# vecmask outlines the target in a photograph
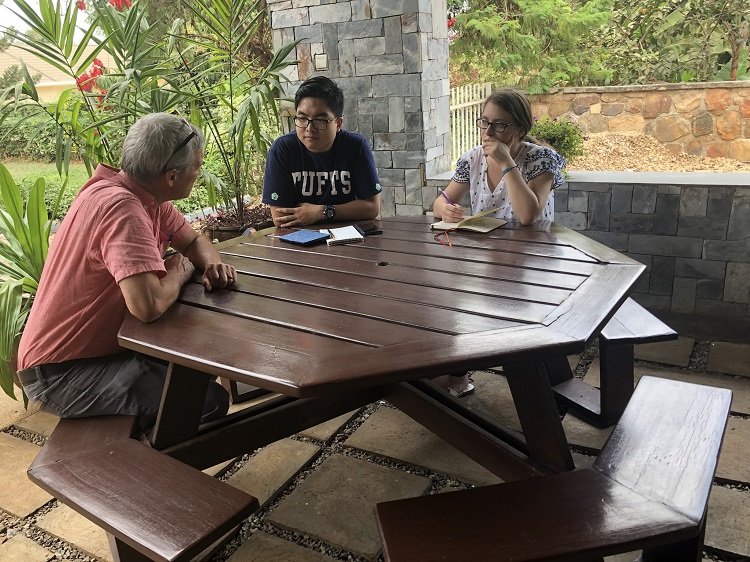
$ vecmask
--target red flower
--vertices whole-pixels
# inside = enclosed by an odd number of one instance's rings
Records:
[[[455,18],[451,17],[453,18],[449,18],[447,22],[448,28],[453,28],[455,24]]]
[[[122,11],[123,9],[123,5],[128,8],[132,6],[132,4],[131,0],[109,0],[109,3],[115,7],[117,11]]]
[[[82,91],[91,91],[94,85],[95,81],[95,77],[86,72],[82,73],[76,80],[77,84]]]
[[[84,0],[78,0],[76,4],[78,9],[82,11],[86,9],[86,6]]]

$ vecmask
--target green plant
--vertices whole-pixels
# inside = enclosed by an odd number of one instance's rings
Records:
[[[6,394],[15,399],[14,386],[14,374],[11,362],[22,329],[36,293],[47,254],[52,221],[48,219],[47,207],[44,200],[45,184],[44,179],[38,179],[24,206],[20,190],[4,165],[0,164],[0,192],[5,210],[0,210],[0,232],[7,242],[0,245],[0,277],[4,278],[0,287],[0,386]],[[59,192],[57,204],[61,199],[68,183],[64,182]]]
[[[0,93],[3,104],[0,112],[5,116],[23,107],[31,115],[42,115],[54,128],[55,159],[60,173],[67,172],[71,156],[78,154],[91,174],[98,163],[118,165],[122,140],[130,125],[146,113],[183,109],[191,122],[203,128],[207,138],[206,156],[215,151],[221,170],[203,175],[211,205],[236,206],[242,214],[244,196],[254,191],[248,180],[260,164],[278,127],[277,97],[284,68],[297,63],[289,58],[297,42],[281,47],[266,67],[260,66],[265,54],[257,54],[257,39],[266,16],[264,0],[185,0],[184,5],[193,16],[190,22],[174,21],[167,36],[147,20],[145,7],[138,2],[123,4],[114,0],[90,3],[88,30],[78,46],[73,43],[78,11],[75,1],[63,6],[50,0],[41,0],[37,11],[25,0],[12,0],[32,33],[12,35],[20,47],[53,65],[76,81],[76,88],[63,92],[56,104],[42,104],[24,65],[24,83]],[[104,49],[112,58],[115,67],[107,70],[96,57]],[[93,52],[84,56],[85,48],[91,43],[96,45]]]
[[[529,135],[552,146],[559,154],[565,158],[569,165],[575,158],[581,156],[585,153],[584,146],[585,134],[577,124],[565,118],[560,119],[554,118],[544,117],[540,119],[535,118],[533,126],[529,133]]]

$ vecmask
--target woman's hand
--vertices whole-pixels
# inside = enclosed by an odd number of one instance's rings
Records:
[[[483,135],[482,140],[482,146],[485,157],[491,158],[497,162],[503,168],[515,165],[515,163],[510,153],[510,147],[495,136]]]
[[[454,205],[447,204],[443,210],[441,214],[441,218],[444,222],[453,223],[457,223],[464,219],[464,209],[459,205],[452,204]]]

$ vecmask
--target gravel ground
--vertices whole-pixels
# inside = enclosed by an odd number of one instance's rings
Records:
[[[576,170],[583,171],[625,171],[648,172],[739,172],[750,173],[750,162],[741,162],[733,159],[683,155],[674,155],[655,138],[640,134],[630,133],[607,133],[590,134],[584,144],[585,155],[578,158],[567,167],[568,171]]]

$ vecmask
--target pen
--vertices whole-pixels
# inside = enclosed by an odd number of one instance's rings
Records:
[[[444,190],[440,190],[440,193],[445,200],[451,205],[455,205],[455,204],[448,196]]]

